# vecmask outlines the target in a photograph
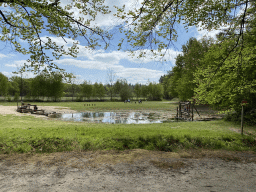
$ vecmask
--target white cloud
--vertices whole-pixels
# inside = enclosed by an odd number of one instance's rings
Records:
[[[8,57],[8,56],[0,53],[0,58],[3,58]]]
[[[14,68],[23,67],[25,62],[27,64],[29,63],[25,60],[17,60],[12,62],[15,62],[12,64],[5,64],[6,67],[12,67]]]
[[[119,77],[125,78],[128,82],[133,84],[137,83],[137,82],[142,84],[146,84],[148,79],[151,81],[158,81],[158,80],[162,74],[163,76],[164,74],[165,73],[161,71],[144,68],[123,68],[125,69],[116,72],[116,75]]]
[[[64,65],[72,65],[81,68],[90,69],[107,70],[108,68],[112,68],[116,69],[122,67],[122,66],[117,65],[105,62],[89,60],[84,61],[80,60],[72,59],[64,59],[56,61],[56,63]]]
[[[22,73],[23,77],[26,78],[33,78],[37,75],[35,75],[31,72],[26,72]],[[20,74],[15,74],[12,72],[7,72],[6,71],[2,72],[2,73],[9,78],[13,76],[20,76]]]
[[[123,7],[121,6],[125,5],[125,12],[129,12],[129,10],[133,10],[136,8],[140,8],[141,4],[144,1],[142,0],[128,0],[130,1],[124,0],[108,0],[104,2],[103,5],[108,6],[110,11],[112,11],[108,14],[102,14],[98,12],[96,18],[94,19],[96,20],[91,22],[91,26],[104,27],[110,29],[111,29],[116,26],[121,24],[124,22],[123,20],[118,18],[113,15],[117,13],[116,8],[114,8],[114,5],[118,7]],[[85,22],[88,19],[92,19],[87,15],[81,14],[79,13],[79,9],[75,8],[73,8],[68,11],[75,13],[72,15],[76,18],[80,18],[78,17],[84,18]],[[69,4],[72,5],[72,1],[70,0],[68,1],[61,1],[61,6],[64,7]],[[90,8],[89,5],[88,8]]]
[[[4,72],[0,72],[3,74],[8,77],[14,76],[13,75],[13,73],[11,72],[2,71]]]
[[[144,68],[125,68],[124,66],[105,62],[97,61],[84,61],[72,59],[62,59],[64,60],[55,61],[59,64],[68,65],[72,65],[80,68],[89,69],[108,71],[106,70],[110,68],[114,71],[117,76],[117,78],[124,78],[130,83],[136,83],[138,82],[144,84],[147,82],[147,79],[152,79],[150,80],[158,81],[161,75],[164,75],[164,72],[162,71]]]
[[[3,54],[0,53],[0,58],[5,58],[14,57],[16,55],[12,54],[5,54],[7,55]]]
[[[5,64],[6,67],[13,67],[13,68],[18,66],[14,64]]]
[[[156,52],[156,50],[154,50],[152,51],[157,53],[157,54],[156,58],[151,51],[152,50],[145,49],[143,50],[139,50],[134,52],[135,57],[129,57],[128,60],[132,62],[139,63],[148,63],[154,61],[162,61],[160,60],[165,59],[167,61],[174,63],[176,58],[178,54],[182,54],[182,52],[171,50],[173,49],[164,49],[160,51],[162,52]],[[146,57],[142,58],[138,58],[138,57],[142,51],[146,53]],[[166,55],[163,57],[160,55],[162,54]]]
[[[158,61],[162,60],[162,56],[159,55],[161,54],[165,54],[164,60],[165,59],[167,60],[165,61],[175,62],[175,57],[179,54],[181,54],[181,52],[172,50],[173,49],[164,49],[159,53],[156,54],[158,55],[154,58],[153,54],[150,49],[146,49],[135,51],[134,52],[134,56],[132,57],[129,51],[115,51],[107,52],[104,50],[93,50],[81,45],[79,41],[78,42],[79,54],[78,52],[77,57],[81,57],[86,58],[92,61],[97,61],[103,63],[105,63],[118,64],[121,59],[125,59],[131,61],[129,62],[138,63],[148,63],[154,61]],[[51,37],[52,41],[56,42],[56,44],[60,46],[64,45],[64,49],[67,50],[73,45],[74,40],[67,38],[65,38],[65,39],[67,43],[65,43],[63,39],[58,37]],[[142,58],[138,58],[141,52],[146,52],[146,57]],[[74,58],[71,56],[66,56],[66,55],[63,57],[70,58]],[[47,40],[46,37],[41,38],[45,41]],[[156,52],[156,49],[152,51]]]

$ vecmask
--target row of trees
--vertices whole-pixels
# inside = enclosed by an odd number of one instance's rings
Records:
[[[0,95],[7,98],[14,95],[16,100],[20,96],[27,100],[35,100],[47,98],[53,101],[59,101],[63,97],[72,97],[72,101],[76,99],[82,101],[86,99],[98,99],[102,100],[105,96],[114,97],[120,97],[122,101],[136,97],[136,99],[142,98],[150,100],[161,100],[163,97],[163,85],[150,82],[149,81],[148,85],[144,85],[138,84],[134,85],[128,84],[125,79],[119,79],[111,84],[104,85],[97,82],[93,84],[85,80],[82,84],[74,84],[74,77],[70,78],[69,80],[64,82],[61,74],[46,75],[42,74],[37,75],[35,78],[26,79],[16,76],[14,76],[9,79],[0,72]]]

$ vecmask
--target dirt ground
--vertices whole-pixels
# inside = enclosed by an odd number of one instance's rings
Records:
[[[141,149],[134,149],[120,152],[116,151],[82,151],[60,152],[48,154],[0,154],[0,191],[87,191],[175,191],[232,191],[255,191],[256,185],[256,152],[232,152],[221,150],[217,151],[203,150],[197,150],[181,151],[177,153],[173,152],[150,151]],[[10,107],[0,106],[0,114],[30,115],[32,114],[22,114],[15,111],[16,107]],[[44,110],[54,111],[58,113],[69,113],[76,112],[66,108],[66,109],[47,106]],[[48,118],[41,115],[34,115],[43,118]]]
[[[250,152],[237,152],[197,150],[183,151],[177,153],[171,152],[149,151],[141,149],[135,149],[121,152],[114,151],[62,152],[47,154],[24,154],[0,155],[0,191],[103,191],[196,191],[194,192],[203,191],[255,191],[256,185],[256,153]]]
[[[40,118],[47,119],[48,117],[44,115],[37,115],[29,113],[20,113],[15,110],[17,110],[17,106],[0,106],[0,115],[4,115],[3,116],[10,114],[12,115],[23,116],[31,116],[31,115],[35,117]],[[76,113],[77,111],[69,109],[68,107],[64,107],[48,106],[42,106],[44,107],[38,106],[38,108],[39,110],[44,109],[45,111],[45,113],[49,113],[55,111],[53,112],[60,113]]]

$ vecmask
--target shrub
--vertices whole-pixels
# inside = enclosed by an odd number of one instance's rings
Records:
[[[256,109],[250,109],[252,110],[245,111],[244,114],[244,124],[251,125],[256,125]],[[238,123],[242,122],[241,121],[241,111],[240,113],[238,112],[234,112],[232,113],[228,113],[224,118],[224,120],[233,122]]]
[[[7,97],[7,101],[10,102],[11,102],[11,98],[9,94]]]
[[[13,102],[14,101],[18,101],[19,99],[19,95],[17,91],[14,96]]]
[[[256,125],[256,109],[251,109],[251,110],[247,112],[244,116],[244,122],[249,125]]]

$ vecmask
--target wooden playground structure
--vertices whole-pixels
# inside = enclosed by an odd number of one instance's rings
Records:
[[[194,108],[199,116],[200,116],[200,115],[195,107],[193,101],[192,104],[189,100],[189,102],[179,102],[179,107],[177,107],[177,113],[176,118],[178,122],[179,118],[181,120],[191,120],[193,121],[194,116],[194,112],[193,110]]]
[[[28,113],[35,114],[33,113],[38,114],[43,114],[43,116],[45,112],[43,111],[45,110],[38,110],[38,109],[37,105],[34,105],[22,103],[21,106],[18,106],[18,102],[17,104],[17,112],[24,113]]]

